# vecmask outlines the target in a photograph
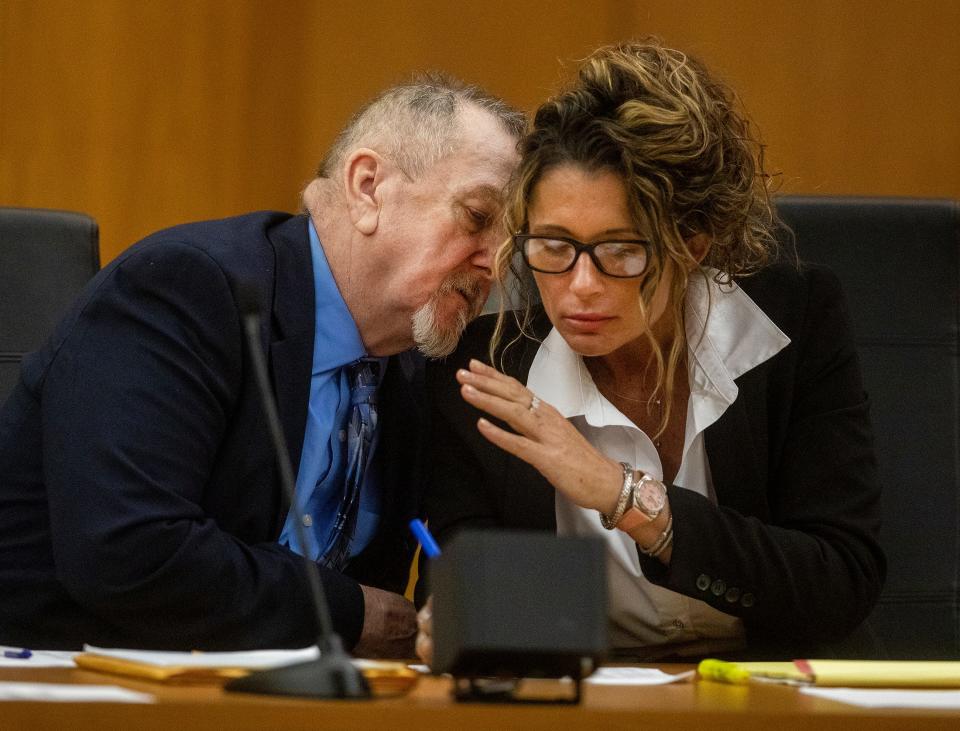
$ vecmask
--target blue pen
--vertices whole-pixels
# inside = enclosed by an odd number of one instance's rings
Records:
[[[425,524],[420,520],[416,518],[410,521],[409,526],[412,532],[421,545],[423,551],[429,559],[433,559],[439,556],[441,553],[439,546]]]
[[[5,658],[18,659],[29,659],[32,655],[32,651],[25,648],[20,650],[5,650],[3,654]]]

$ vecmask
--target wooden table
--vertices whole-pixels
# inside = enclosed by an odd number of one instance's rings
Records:
[[[895,709],[868,710],[805,696],[792,687],[758,683],[742,687],[702,681],[650,687],[587,686],[581,706],[484,704],[457,703],[450,696],[450,680],[423,676],[412,693],[399,698],[346,702],[297,700],[227,693],[215,686],[174,687],[73,669],[59,668],[20,670],[0,668],[0,681],[112,684],[154,694],[156,704],[52,703],[0,702],[0,729],[59,729],[109,731],[116,729],[158,730],[201,729],[276,729],[284,731],[299,729],[352,729],[382,731],[386,729],[532,731],[543,729],[695,729],[700,731],[720,729],[788,731],[792,729],[865,729],[872,731],[891,729],[960,729],[960,712]],[[692,666],[663,665],[665,672],[680,672]]]

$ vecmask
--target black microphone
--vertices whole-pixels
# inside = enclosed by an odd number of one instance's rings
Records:
[[[260,342],[261,318],[256,289],[241,285],[237,292],[248,348],[257,386],[276,454],[281,483],[292,511],[296,512],[294,523],[297,540],[303,551],[308,582],[319,626],[318,645],[321,656],[315,660],[255,672],[226,684],[226,690],[239,692],[319,698],[369,698],[371,694],[369,686],[362,674],[353,664],[333,626],[317,565],[305,553],[308,545],[301,515],[296,504],[293,472],[283,435],[274,398],[269,383],[266,365]]]

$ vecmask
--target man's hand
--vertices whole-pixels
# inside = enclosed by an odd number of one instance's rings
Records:
[[[406,659],[414,657],[414,647],[417,631],[416,611],[413,604],[400,595],[369,586],[361,585],[365,604],[364,621],[361,635],[352,653],[356,657]]]

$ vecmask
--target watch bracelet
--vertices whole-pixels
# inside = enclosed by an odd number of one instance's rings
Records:
[[[623,472],[623,482],[621,490],[615,510],[613,514],[609,516],[598,510],[602,526],[608,530],[614,530],[622,518],[628,504],[632,501],[633,491],[636,480],[636,474],[633,468],[628,464],[624,462],[620,462]]]

